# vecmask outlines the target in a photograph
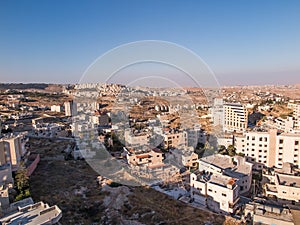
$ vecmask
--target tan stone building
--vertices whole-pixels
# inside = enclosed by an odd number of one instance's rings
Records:
[[[153,148],[155,149],[150,149],[142,151],[135,152],[134,150],[125,150],[126,152],[126,156],[128,164],[136,166],[145,166],[150,168],[158,166],[163,166],[163,154],[159,149]]]
[[[223,120],[224,124],[223,125],[223,129],[226,131],[245,131],[248,125],[248,113],[246,108],[244,105],[237,103],[227,103],[225,104],[224,105],[223,114],[224,116]]]
[[[235,143],[236,151],[239,153],[243,153],[249,162],[255,163],[256,168],[260,169],[264,166],[271,167],[275,166],[282,169],[283,162],[287,162],[291,163],[300,167],[300,134],[284,133],[278,133],[276,129],[272,129],[267,132],[247,132],[240,136],[236,136],[234,141]]]

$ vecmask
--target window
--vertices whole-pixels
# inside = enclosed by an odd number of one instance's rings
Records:
[[[295,141],[295,145],[298,145],[299,143],[299,141]]]
[[[264,139],[261,137],[260,136],[259,141],[262,141]]]
[[[227,195],[224,193],[222,193],[222,196],[226,197]]]
[[[283,144],[283,139],[280,139],[279,142],[281,144]]]
[[[208,189],[209,192],[212,192],[212,189]]]

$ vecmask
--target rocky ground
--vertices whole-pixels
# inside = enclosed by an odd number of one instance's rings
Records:
[[[62,151],[69,143],[66,141],[57,141],[30,139],[30,149],[41,154],[41,161],[36,170],[30,178],[31,193],[34,201],[42,200],[51,205],[57,204],[63,210],[63,216],[61,220],[61,224],[152,224],[234,224],[223,216],[214,214],[209,212],[191,207],[179,201],[173,199],[168,196],[148,187],[133,187],[113,185],[99,185],[96,178],[99,176],[84,160],[66,160],[62,156]]]

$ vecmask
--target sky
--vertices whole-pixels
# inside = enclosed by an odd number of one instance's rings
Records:
[[[0,0],[0,82],[22,82],[77,83],[91,63],[106,52],[120,45],[136,41],[147,40],[161,40],[175,43],[189,49],[201,57],[214,73],[221,85],[288,84],[300,83],[300,0],[229,0],[223,1],[211,0],[179,1],[167,0],[155,1],[138,0],[118,1],[113,0],[103,1],[99,0],[75,1],[53,0],[31,1]]]

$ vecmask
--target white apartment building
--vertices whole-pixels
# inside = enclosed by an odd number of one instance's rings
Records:
[[[288,133],[292,133],[294,130],[295,125],[295,121],[294,121],[293,117],[290,117],[284,118],[279,117],[275,119],[275,128],[284,132]]]
[[[293,116],[295,121],[294,128],[296,130],[300,130],[300,102],[298,101],[290,101],[288,104],[288,108],[292,110],[293,110]]]
[[[248,123],[248,113],[246,108],[244,105],[237,103],[228,103],[224,104],[224,122],[223,127],[224,131],[242,131],[246,130]]]
[[[246,204],[244,212],[244,216],[249,220],[250,218],[253,222],[253,224],[259,224],[290,225],[294,225],[295,223],[293,216],[290,210],[281,206],[272,205],[266,204],[262,204],[254,202],[251,202]]]
[[[233,145],[233,139],[234,141],[233,136],[234,135],[229,135],[231,136],[227,136],[219,137],[217,138],[217,142],[219,146],[223,145],[224,146],[227,148],[229,145]]]
[[[230,177],[236,179],[240,194],[246,194],[250,192],[252,181],[252,163],[246,162],[244,157],[238,156],[231,157],[225,155],[216,154],[205,157],[199,159],[199,171],[206,171],[215,174],[225,175]]]
[[[266,195],[267,196],[276,196],[277,198],[294,201],[299,202],[300,200],[300,177],[292,174],[283,174],[275,172],[273,175],[263,175],[265,176],[269,179],[270,183],[266,183],[264,187]]]
[[[224,112],[223,99],[221,98],[215,98],[212,110],[213,120],[213,125],[216,126],[223,126],[224,122]]]
[[[63,109],[62,106],[58,105],[52,105],[51,107],[51,111],[54,112],[62,112]]]
[[[279,168],[282,168],[284,162],[293,163],[291,164],[297,165],[300,169],[300,134],[283,133],[277,136],[276,137],[276,149],[275,156],[276,154],[275,162],[275,166]]]
[[[74,102],[72,101],[67,101],[69,102],[64,102],[65,114],[65,116],[73,116],[75,111],[76,111],[75,108]]]
[[[237,152],[245,154],[247,161],[251,162],[255,164],[255,168],[260,169],[264,166],[271,167],[275,166],[282,169],[283,162],[287,162],[291,163],[300,167],[300,153],[299,155],[300,147],[300,134],[286,133],[277,133],[277,129],[270,129],[269,132],[247,132],[243,134],[245,135],[235,137],[235,146]]]
[[[237,207],[239,199],[239,190],[236,179],[225,175],[219,174],[212,174],[209,172],[199,171],[194,172],[196,173],[191,173],[190,175],[191,197],[193,201],[206,207],[216,212],[221,213],[234,213]]]

